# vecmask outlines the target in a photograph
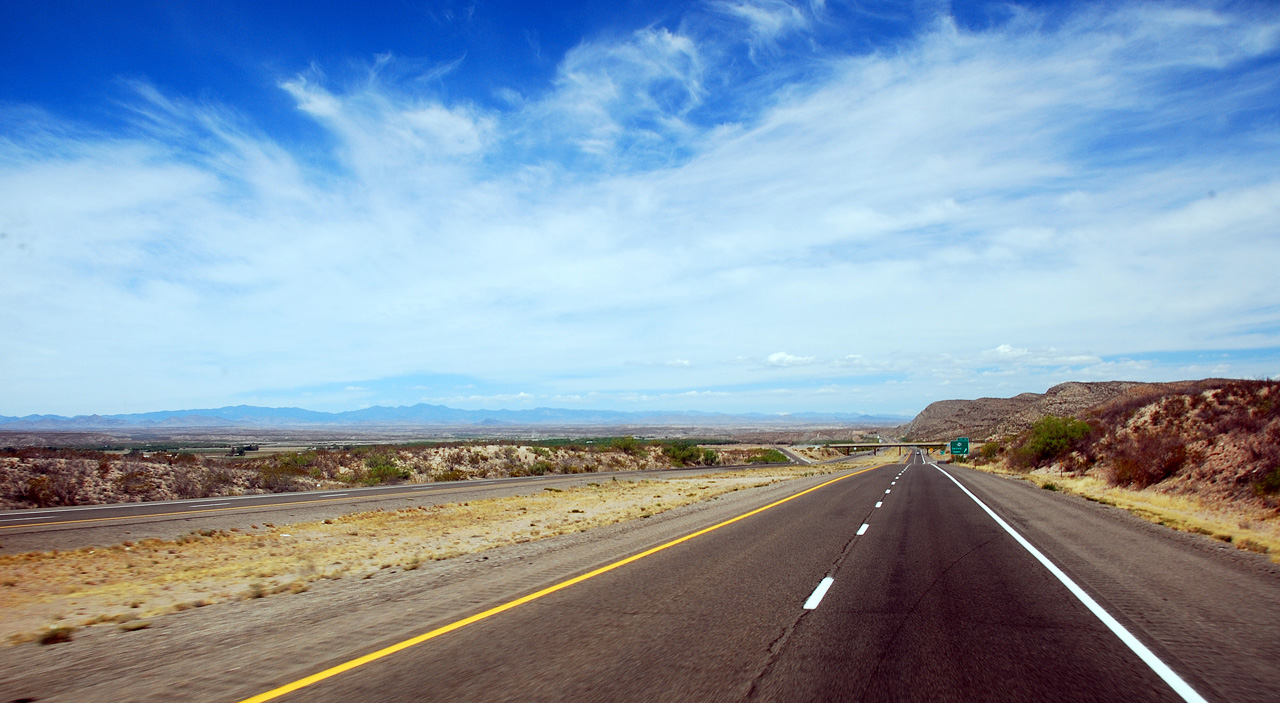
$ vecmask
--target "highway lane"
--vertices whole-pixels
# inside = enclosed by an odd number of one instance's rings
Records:
[[[611,479],[673,478],[748,467],[733,466],[578,474],[562,474],[435,483],[343,488],[333,490],[229,496],[200,499],[0,511],[0,554],[100,546],[149,538],[174,538],[195,529],[246,529],[265,522],[289,522],[321,519],[358,511],[484,499],[537,492],[550,487],[563,488]]]
[[[364,700],[639,700],[650,701],[829,700],[1186,701],[948,476],[915,454],[906,463],[860,473],[708,533],[493,616],[283,695],[280,700],[335,701]],[[1202,676],[1157,642],[1146,643],[1194,688],[1209,689]],[[316,652],[316,671],[350,660],[335,652]],[[1262,696],[1277,692],[1274,677],[1263,685]],[[395,643],[390,639],[369,644],[367,651]],[[1133,612],[1115,614],[1130,623]]]

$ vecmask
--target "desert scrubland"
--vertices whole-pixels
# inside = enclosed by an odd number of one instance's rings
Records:
[[[418,483],[561,473],[572,474],[787,461],[773,449],[748,445],[701,446],[685,440],[642,441],[623,436],[594,445],[585,443],[545,446],[504,443],[466,442],[309,449],[246,457],[234,457],[186,452],[130,452],[125,454],[81,449],[16,448],[0,451],[0,508],[6,509],[186,499],[397,483]]]
[[[982,413],[983,427],[1027,426],[1025,430],[973,446],[972,464],[980,468],[1030,480],[1050,490],[1063,490],[1122,507],[1148,519],[1174,528],[1204,534],[1244,549],[1269,554],[1280,561],[1280,382],[1212,380],[1169,384],[1099,384],[1103,389],[1076,389],[1064,395],[1095,399],[1104,390],[1105,399],[1074,407],[1070,416],[1030,412],[1035,402],[1020,402],[1016,422]],[[953,412],[948,421],[955,422],[961,414]]]

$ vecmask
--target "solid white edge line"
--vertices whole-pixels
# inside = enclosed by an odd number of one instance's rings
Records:
[[[835,579],[829,576],[821,581],[803,605],[803,609],[810,610],[816,609]]]
[[[1196,691],[1103,608],[1086,592],[1028,541],[954,477],[936,464],[931,465],[953,482],[1061,582],[1082,603],[1127,646],[1136,654],[1181,697],[1189,703],[1208,703]]]
[[[869,528],[869,524],[863,523],[857,532],[857,536],[861,536],[865,534]]]

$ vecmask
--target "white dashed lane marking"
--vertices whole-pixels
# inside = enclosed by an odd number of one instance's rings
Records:
[[[812,610],[816,609],[835,579],[828,576],[821,581],[803,605],[803,609]]]

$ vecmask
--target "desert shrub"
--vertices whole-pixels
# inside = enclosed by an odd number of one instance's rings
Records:
[[[460,469],[456,468],[447,468],[432,474],[432,481],[458,481],[467,480],[468,474]]]
[[[250,482],[253,486],[273,492],[288,492],[298,490],[297,480],[312,473],[311,468],[318,458],[316,452],[303,452],[302,453],[275,455],[264,463],[257,466],[257,475]]]
[[[768,448],[770,449],[754,449],[749,451],[746,460],[747,463],[787,463],[787,457],[776,449]]]
[[[665,443],[662,448],[664,454],[675,466],[684,466],[697,463],[701,455],[699,450],[696,445],[686,440],[676,440]]]
[[[275,459],[276,463],[281,469],[289,471],[297,475],[302,475],[310,473],[310,468],[318,461],[318,454],[313,451],[283,455],[278,455]]]
[[[995,460],[1000,451],[1000,445],[996,442],[988,442],[983,444],[971,458],[972,462],[976,465],[980,465],[987,464]]]
[[[189,466],[176,466],[171,471],[173,492],[180,498],[185,499],[203,498],[212,495],[206,491],[206,485],[204,479],[204,472],[197,468]]]
[[[554,473],[582,473],[584,470],[573,465],[567,465],[561,466],[550,461],[539,459],[529,466],[519,466],[511,470],[510,475],[515,477],[528,476],[539,476]]]
[[[274,464],[260,467],[258,475],[249,480],[252,486],[272,492],[289,492],[297,490],[297,482],[298,474]]]
[[[1215,398],[1216,402],[1206,407],[1204,411],[1212,417],[1213,432],[1220,435],[1225,435],[1237,432],[1253,434],[1260,431],[1274,419],[1280,415],[1280,406],[1274,403],[1273,397],[1277,389],[1275,385],[1262,382],[1236,381],[1222,387]]]
[[[115,482],[118,491],[127,495],[141,498],[146,496],[159,488],[158,484],[148,472],[139,467],[130,468],[126,465]]]
[[[70,626],[61,625],[48,628],[39,634],[37,641],[40,645],[48,645],[67,642],[71,641],[75,628]]]
[[[1142,488],[1155,484],[1176,473],[1187,462],[1188,452],[1184,440],[1176,434],[1146,431],[1115,438],[1110,447],[1110,460],[1106,475],[1109,483],[1116,486],[1124,485]]]
[[[40,507],[79,505],[87,499],[84,493],[87,480],[92,480],[94,470],[84,462],[36,461],[26,467],[28,471],[16,471],[13,476],[3,481],[7,498]]]
[[[610,443],[611,448],[620,451],[629,455],[634,455],[639,451],[640,445],[634,436],[626,436],[624,437],[614,438]]]
[[[1262,496],[1273,495],[1280,492],[1280,468],[1276,468],[1262,476],[1263,477],[1254,484],[1254,491],[1257,495]]]
[[[374,485],[407,479],[410,475],[409,470],[398,465],[392,457],[383,453],[376,453],[365,458],[366,471],[361,480],[368,485]]]
[[[661,443],[662,451],[675,466],[716,465],[720,462],[718,453],[710,449],[703,450],[694,443],[687,440],[674,440],[667,442]],[[785,456],[780,460],[785,462]]]
[[[218,495],[225,488],[236,485],[237,481],[237,475],[235,471],[231,469],[223,467],[212,467],[202,473],[202,491],[205,496]]]
[[[1067,454],[1081,444],[1092,433],[1092,427],[1086,422],[1070,417],[1047,416],[1037,421],[1016,443],[1013,460],[1014,465],[1024,468],[1042,466]]]

